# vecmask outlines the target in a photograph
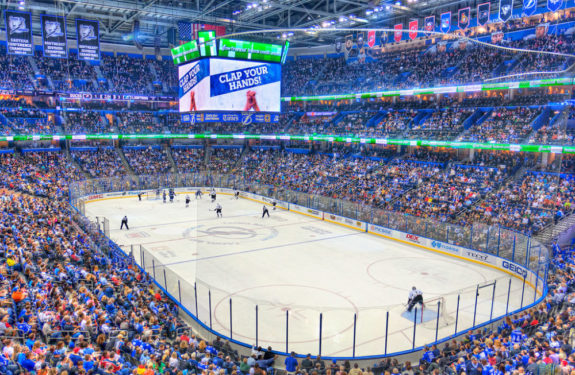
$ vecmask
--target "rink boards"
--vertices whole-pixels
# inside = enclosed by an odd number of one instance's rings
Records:
[[[495,255],[416,235],[353,219],[340,216],[287,202],[276,200],[263,196],[247,192],[240,191],[240,197],[259,203],[270,205],[275,201],[277,208],[320,220],[371,234],[444,255],[450,256],[501,271],[523,281],[532,288],[537,290],[537,295],[544,295],[545,287],[543,280],[533,271],[521,265]],[[156,190],[135,190],[131,191],[116,192],[88,195],[82,199],[87,203],[114,199],[133,198],[139,193],[155,193]],[[204,194],[208,194],[213,189],[208,187],[195,187],[193,188],[174,188],[174,192],[179,195],[186,194],[193,196],[199,188]],[[226,188],[214,188],[217,194],[233,195],[236,191]]]

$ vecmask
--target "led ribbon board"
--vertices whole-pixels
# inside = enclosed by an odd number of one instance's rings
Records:
[[[177,65],[199,58],[200,54],[196,40],[193,40],[189,42],[177,47],[173,48],[171,52],[174,64]]]
[[[283,47],[280,45],[261,43],[228,39],[220,39],[218,54],[219,57],[250,60],[255,60],[280,63],[282,58],[282,51]]]

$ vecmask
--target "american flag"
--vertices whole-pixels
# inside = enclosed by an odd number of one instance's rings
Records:
[[[178,26],[179,40],[185,42],[190,41],[198,38],[198,31],[207,30],[215,30],[217,36],[225,35],[226,26],[218,26],[207,24],[192,23],[185,21],[178,21]]]
[[[178,26],[179,40],[182,41],[191,41],[192,39],[192,26],[190,22],[184,21],[178,21],[177,26]]]

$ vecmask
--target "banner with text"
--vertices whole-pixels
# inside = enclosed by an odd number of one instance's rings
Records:
[[[4,12],[5,16],[7,46],[7,53],[17,55],[33,55],[32,29],[31,18],[31,13],[27,12],[11,11],[7,10]]]
[[[64,17],[60,16],[42,15],[41,18],[42,38],[43,46],[43,53],[45,57],[58,58],[67,58],[68,54],[66,32],[66,22]]]
[[[419,23],[417,19],[409,22],[409,36],[411,40],[414,40],[417,36],[418,33]]]
[[[212,58],[202,60],[179,66],[179,92],[180,112],[202,111],[273,112],[280,112],[281,65],[276,63],[266,63],[226,59]]]
[[[100,60],[99,21],[76,19],[77,44],[78,46],[78,60],[96,61]]]

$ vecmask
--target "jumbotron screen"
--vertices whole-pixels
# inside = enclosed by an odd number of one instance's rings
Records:
[[[214,58],[205,58],[178,66],[179,80],[179,109],[181,113],[203,111],[242,112],[280,112],[281,64],[264,62]]]

